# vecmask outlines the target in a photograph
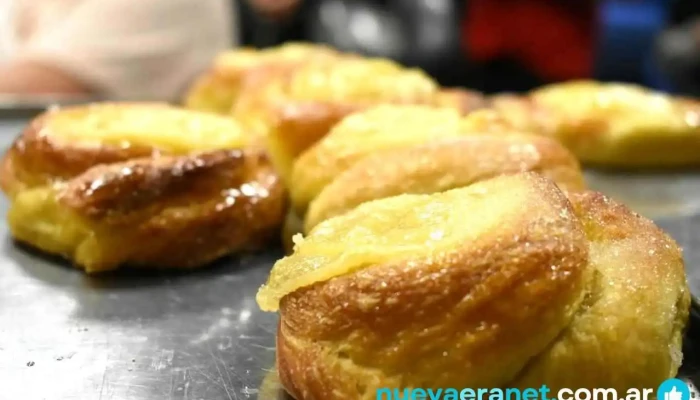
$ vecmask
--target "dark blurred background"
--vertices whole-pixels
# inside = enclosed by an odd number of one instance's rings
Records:
[[[388,57],[409,65],[421,67],[437,78],[444,86],[464,86],[487,92],[524,91],[549,82],[588,78],[639,83],[661,90],[690,95],[700,94],[700,22],[700,0],[630,0],[626,1],[558,0],[283,0],[267,0],[276,6],[275,12],[263,12],[249,0],[235,3],[240,10],[242,44],[266,48],[287,41],[308,41],[326,43],[341,49],[368,55]]]
[[[217,54],[240,45],[269,47],[293,40],[328,44],[341,50],[394,59],[402,64],[423,68],[445,86],[461,86],[486,92],[525,91],[547,83],[576,79],[631,82],[678,94],[700,96],[700,0],[247,0],[0,0],[0,68],[0,107],[8,97],[45,95],[78,98],[178,101],[196,77],[205,72]]]

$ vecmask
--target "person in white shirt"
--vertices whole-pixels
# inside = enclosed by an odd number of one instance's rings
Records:
[[[234,3],[230,0],[0,0],[0,12],[4,13],[5,23],[0,22],[0,41],[2,53],[0,59],[0,94],[36,95],[41,94],[82,95],[121,100],[177,100],[193,79],[207,67],[216,54],[238,44],[238,23]]]

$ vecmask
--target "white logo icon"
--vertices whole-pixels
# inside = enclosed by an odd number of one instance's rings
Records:
[[[674,385],[671,390],[667,392],[664,395],[664,399],[662,400],[684,400],[683,398],[683,394],[682,392],[677,390],[676,386]]]

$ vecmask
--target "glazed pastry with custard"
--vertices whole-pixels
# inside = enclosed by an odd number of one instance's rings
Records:
[[[191,109],[229,115],[233,106],[246,85],[246,81],[256,77],[273,75],[280,70],[294,68],[301,63],[310,62],[319,58],[339,57],[340,53],[329,47],[321,45],[299,42],[293,42],[266,49],[243,48],[227,51],[216,57],[208,71],[198,78],[189,90],[184,99],[184,106]]]
[[[681,251],[676,243],[652,222],[599,193],[584,191],[566,195],[551,181],[534,172],[496,177],[467,187],[429,195],[402,195],[365,203],[346,214],[321,222],[305,237],[296,237],[295,253],[278,261],[256,299],[263,310],[280,312],[277,340],[277,368],[282,385],[297,400],[375,399],[377,388],[441,388],[538,387],[546,384],[554,394],[561,388],[654,388],[677,373],[682,360],[681,340],[689,316],[690,298]]]
[[[492,100],[492,107],[500,110],[515,126],[540,132],[558,139],[572,151],[585,164],[604,167],[631,168],[653,168],[695,166],[700,165],[700,101],[674,97],[631,84],[613,83],[601,83],[590,81],[573,81],[542,87],[523,97],[508,95],[495,96]]]
[[[158,104],[136,103],[106,103],[51,110],[36,118],[16,140],[2,161],[0,184],[12,203],[7,218],[13,238],[42,251],[64,257],[90,273],[114,269],[124,265],[146,268],[195,268],[240,250],[254,249],[264,244],[277,233],[283,219],[286,202],[284,190],[266,155],[259,149],[249,146],[250,140],[233,119]]]
[[[334,127],[331,132],[299,157],[294,166],[290,189],[293,207],[297,215],[305,215],[306,232],[325,219],[345,212],[364,202],[406,193],[427,194],[460,187],[501,174],[529,171],[535,171],[551,178],[567,190],[580,190],[584,188],[583,176],[577,161],[571,153],[555,140],[540,136],[521,133],[512,130],[492,112],[486,110],[474,112],[464,117],[454,109],[443,109],[414,105],[383,105],[350,116]]]

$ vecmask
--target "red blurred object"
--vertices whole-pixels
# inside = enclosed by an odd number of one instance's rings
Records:
[[[593,71],[596,1],[544,0],[470,0],[463,30],[463,44],[474,61],[488,61],[503,57],[512,57],[543,78],[550,80],[561,80],[591,77]]]

